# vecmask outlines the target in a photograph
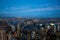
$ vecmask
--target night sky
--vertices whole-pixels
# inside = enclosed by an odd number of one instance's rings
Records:
[[[35,17],[48,18],[60,18],[60,0],[0,0],[0,17]]]

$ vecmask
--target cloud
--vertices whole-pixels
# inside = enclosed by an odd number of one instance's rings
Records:
[[[60,10],[60,6],[50,7],[43,8],[45,7],[42,8],[38,7],[33,8],[30,6],[21,6],[19,7],[13,7],[5,8],[4,11],[0,12],[1,13],[23,13],[34,12],[38,12],[51,11],[56,10]],[[48,6],[48,4],[43,4],[46,5]]]

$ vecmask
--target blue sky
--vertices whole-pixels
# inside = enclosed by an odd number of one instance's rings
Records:
[[[50,17],[52,18],[55,17],[55,18],[58,17],[60,18],[60,0],[0,0],[0,17],[47,17],[45,18]]]

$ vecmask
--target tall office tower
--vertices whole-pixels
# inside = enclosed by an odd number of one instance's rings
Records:
[[[0,40],[2,40],[1,33],[1,25],[0,28]]]
[[[9,32],[8,39],[8,40],[12,40],[12,36],[11,32]]]
[[[0,40],[4,39],[2,37],[2,31],[0,27]]]
[[[20,26],[21,25],[17,24],[17,34],[18,38],[20,34]]]
[[[58,28],[57,28],[60,32],[60,23],[56,23],[58,24]]]
[[[4,31],[2,26],[0,26],[0,40],[7,40],[7,35],[5,29]]]
[[[2,30],[2,40],[7,40],[7,35],[5,30]]]

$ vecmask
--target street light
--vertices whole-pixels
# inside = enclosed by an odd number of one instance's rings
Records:
[[[55,24],[51,23],[49,24],[53,26]]]
[[[40,24],[41,27],[43,24]]]

